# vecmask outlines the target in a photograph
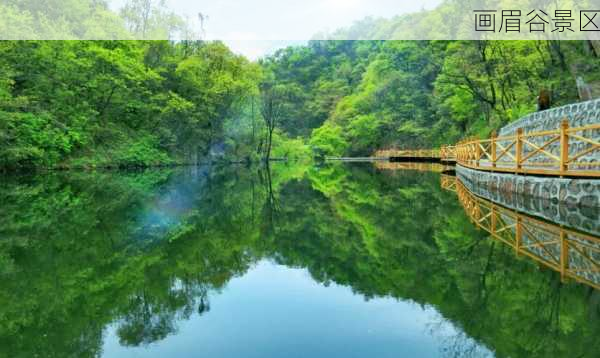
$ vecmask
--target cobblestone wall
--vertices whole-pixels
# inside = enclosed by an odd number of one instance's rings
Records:
[[[548,177],[538,177],[495,173],[473,170],[456,165],[456,174],[459,180],[473,193],[488,200],[519,211],[546,219],[559,224],[565,225],[600,236],[600,179],[564,179]]]
[[[591,124],[600,123],[600,98],[594,100],[568,105],[530,114],[520,119],[509,124],[501,129],[499,133],[500,136],[508,135],[512,135],[516,133],[517,128],[523,128],[525,133],[556,129],[559,128],[560,124],[563,119],[568,119],[571,127],[579,127]]]
[[[555,108],[530,114],[502,128],[498,134],[500,136],[508,136],[515,135],[518,128],[523,128],[524,134],[558,129],[563,119],[567,119],[571,128],[584,126],[600,123],[600,99],[583,102]],[[583,141],[571,139],[569,147],[569,154],[573,156],[590,147],[591,145]],[[600,150],[596,150],[580,158],[578,162],[583,164],[600,161]],[[576,134],[596,141],[600,141],[600,129],[594,129],[576,133]],[[550,157],[542,155],[535,155],[528,161],[531,163],[553,163]],[[553,137],[550,136],[526,138],[537,146],[541,146]],[[549,152],[558,157],[560,154],[559,142],[557,141],[546,148]],[[531,146],[524,146],[524,156],[534,150]],[[598,170],[598,167],[579,166],[574,169],[594,169]]]

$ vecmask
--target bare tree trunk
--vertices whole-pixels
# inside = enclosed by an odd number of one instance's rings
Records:
[[[265,143],[266,147],[265,160],[269,161],[271,157],[272,144],[273,134],[278,121],[282,113],[285,99],[286,100],[284,91],[270,84],[266,84],[261,88],[262,102],[261,113],[266,124]]]
[[[272,147],[272,140],[274,128],[274,126],[272,126],[269,130],[268,140],[267,147],[266,161],[268,162],[270,160]]]

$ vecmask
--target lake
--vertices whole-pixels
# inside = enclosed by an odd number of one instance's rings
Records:
[[[270,168],[220,165],[137,171],[59,172],[41,175],[3,176],[0,185],[0,357],[508,357],[600,357],[600,295],[596,278],[595,254],[584,255],[587,271],[562,272],[530,252],[520,251],[479,227],[470,203],[486,206],[486,201],[470,194],[451,176],[438,173],[445,168],[422,164],[392,166],[358,163],[301,164],[273,163]],[[598,234],[585,228],[565,228],[540,219],[541,225],[586,237],[574,243],[594,249]],[[523,248],[547,249],[533,244]]]

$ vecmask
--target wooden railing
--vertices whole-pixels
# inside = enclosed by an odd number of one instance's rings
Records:
[[[441,174],[441,188],[445,190],[456,192],[456,184],[457,180],[455,176],[451,175]]]
[[[444,189],[455,191],[460,202],[473,224],[487,232],[495,239],[512,247],[517,255],[527,256],[535,261],[560,273],[563,280],[570,278],[600,290],[600,239],[596,237],[558,226],[506,208],[473,195],[457,178],[443,175],[441,184]]]
[[[440,149],[440,159],[443,161],[453,162],[456,161],[456,146],[442,146]]]
[[[563,120],[559,129],[539,132],[523,133],[522,127],[518,129],[516,135],[498,137],[494,135],[489,139],[480,140],[476,139],[468,139],[456,145],[456,160],[458,164],[474,169],[492,171],[529,174],[539,174],[564,176],[600,177],[600,162],[591,155],[594,151],[600,150],[600,142],[597,141],[600,124],[590,125],[571,129],[567,120]]]
[[[440,158],[440,150],[436,149],[429,149],[411,150],[389,149],[384,150],[379,150],[374,153],[374,156],[378,158],[436,158],[434,159]]]

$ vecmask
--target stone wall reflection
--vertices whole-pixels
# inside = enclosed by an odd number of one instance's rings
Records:
[[[469,169],[457,166],[456,175],[463,185],[471,192],[481,197],[510,208],[563,225],[595,235],[600,237],[600,209],[598,202],[600,195],[600,185],[597,180],[546,178],[484,172]]]
[[[513,198],[505,198],[501,192],[485,192],[481,187],[459,177],[442,176],[441,184],[444,189],[456,192],[460,202],[473,224],[489,233],[491,237],[512,247],[518,255],[527,257],[560,273],[562,279],[572,279],[600,290],[600,238],[596,235],[589,235],[579,231],[566,228],[560,224],[551,223],[520,212],[513,209],[525,206]],[[513,206],[509,209],[505,203],[509,203]],[[469,185],[474,188],[477,192],[471,191]],[[487,195],[489,200],[479,193]],[[576,215],[585,215],[580,212]]]

